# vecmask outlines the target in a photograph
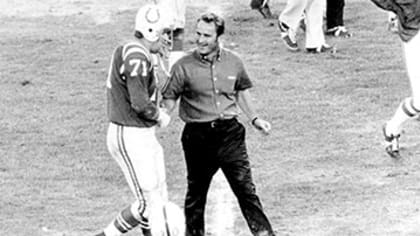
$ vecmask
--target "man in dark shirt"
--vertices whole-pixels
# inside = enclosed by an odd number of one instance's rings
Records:
[[[268,134],[271,128],[270,123],[258,117],[250,102],[250,95],[248,89],[253,86],[241,60],[235,53],[219,46],[219,36],[224,33],[224,20],[213,13],[203,14],[198,20],[196,27],[196,40],[197,48],[177,61],[172,69],[170,78],[163,91],[163,103],[168,110],[173,110],[177,99],[180,99],[179,112],[180,118],[186,123],[182,135],[182,144],[186,161],[188,186],[185,202],[186,230],[188,236],[204,236],[204,211],[208,190],[213,176],[220,167],[239,201],[239,205],[253,235],[263,236],[270,236],[274,235],[273,231],[268,219],[264,213],[251,176],[251,169],[245,143],[245,128],[237,119],[239,108],[243,111],[254,127]]]

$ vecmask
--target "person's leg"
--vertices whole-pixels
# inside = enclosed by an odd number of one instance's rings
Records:
[[[326,22],[327,30],[336,27],[340,26],[344,26],[343,17],[344,7],[345,3],[344,0],[327,0],[326,5]]]
[[[254,236],[261,235],[272,236],[274,233],[271,225],[263,210],[262,205],[256,193],[256,188],[252,178],[251,169],[247,153],[245,141],[245,129],[242,124],[237,123],[229,129],[229,134],[223,139],[225,143],[225,149],[221,150],[222,160],[221,168],[231,188],[238,200],[242,213],[246,220],[251,231]]]
[[[192,127],[187,124],[184,129],[182,136],[182,143],[187,171],[187,190],[184,209],[186,220],[186,236],[205,236],[204,214],[208,191],[212,178],[218,169],[218,164],[216,158],[215,160],[214,150],[208,141],[206,132],[196,127]]]
[[[420,69],[418,66],[418,62],[420,59],[420,54],[418,53],[420,49],[420,36],[418,33],[411,41],[403,44],[403,49],[405,56],[405,62],[406,66],[407,74],[409,78],[412,92],[412,96],[406,99],[400,104],[391,120],[387,122],[386,133],[391,135],[392,134],[396,135],[401,133],[403,123],[417,116],[420,110]]]
[[[256,10],[258,10],[262,16],[266,19],[270,19],[273,18],[273,13],[272,15],[268,2],[269,4],[269,0],[251,0],[250,5],[251,9]]]
[[[326,17],[326,29],[325,34],[328,35],[337,37],[348,38],[352,36],[352,35],[347,29],[344,25],[344,8],[345,4],[344,0],[327,0]]]
[[[162,211],[164,203],[167,197],[166,190],[166,184],[163,159],[163,151],[155,136],[154,128],[143,128],[125,127],[111,123],[108,130],[107,141],[107,146],[111,155],[116,161],[120,167],[136,199],[133,204],[122,211],[104,230],[103,234],[107,236],[116,236],[127,232],[140,224],[145,235],[150,235],[152,231],[159,232],[164,230],[164,220]]]
[[[418,53],[420,49],[420,34],[417,34],[412,40],[403,44],[407,74],[409,78],[410,83],[412,92],[412,96],[404,99],[398,107],[393,116],[386,124],[383,131],[385,136],[385,140],[388,142],[386,150],[391,157],[399,157],[399,139],[403,124],[408,121],[413,119],[419,116],[420,112],[420,69],[418,66],[418,62],[420,59],[420,54]]]
[[[300,21],[304,12],[305,7],[307,4],[308,0],[288,0],[285,7],[279,16],[279,22],[283,23],[283,24],[287,25],[288,29],[290,29],[296,32],[296,31],[299,26]]]
[[[305,33],[306,48],[319,48],[326,44],[323,29],[323,11],[325,4],[322,2],[326,0],[309,0],[307,5],[305,9],[306,13],[306,21],[307,25]]]
[[[298,45],[296,39],[296,32],[301,20],[304,13],[304,8],[308,0],[288,0],[285,8],[281,13],[278,18],[278,26],[280,30],[282,40],[287,48],[291,51],[299,51]]]

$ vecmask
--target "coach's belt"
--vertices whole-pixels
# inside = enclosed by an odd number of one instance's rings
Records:
[[[210,126],[210,127],[214,128],[224,126],[229,125],[236,121],[236,118],[233,118],[229,119],[218,119],[208,122]]]
[[[229,119],[217,119],[212,121],[202,122],[193,122],[187,123],[187,125],[192,126],[203,128],[209,127],[211,128],[224,127],[229,126],[237,122],[237,120],[236,118],[233,118]]]

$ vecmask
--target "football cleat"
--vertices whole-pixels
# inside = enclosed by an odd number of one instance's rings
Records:
[[[389,136],[386,132],[386,124],[384,124],[382,128],[383,133],[385,141],[387,144],[386,148],[385,149],[389,156],[396,159],[402,158],[399,152],[399,142],[400,134],[396,135],[393,134]]]

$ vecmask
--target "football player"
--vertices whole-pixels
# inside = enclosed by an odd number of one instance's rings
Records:
[[[164,127],[169,124],[170,119],[166,112],[157,105],[158,91],[152,58],[152,54],[160,53],[168,45],[171,20],[160,5],[150,4],[142,7],[138,10],[135,21],[135,31],[133,40],[117,47],[113,52],[106,85],[107,89],[107,105],[108,117],[110,121],[107,136],[107,146],[111,155],[116,161],[123,172],[129,186],[135,197],[135,201],[119,213],[116,217],[98,236],[117,236],[127,232],[139,225],[146,236],[155,235],[165,235],[161,232],[166,232],[164,216],[165,215],[164,206],[167,201],[167,194],[163,154],[163,150],[155,135],[155,126]]]
[[[402,41],[406,68],[410,83],[412,92],[411,96],[406,98],[401,102],[393,116],[383,127],[383,133],[387,142],[386,151],[392,158],[400,158],[399,147],[399,140],[403,123],[419,116],[420,112],[420,68],[418,65],[420,58],[420,34],[418,33],[420,28],[420,1],[416,0],[407,0],[403,1],[397,0],[372,0],[376,5],[385,10],[393,12],[397,16],[398,33]]]

